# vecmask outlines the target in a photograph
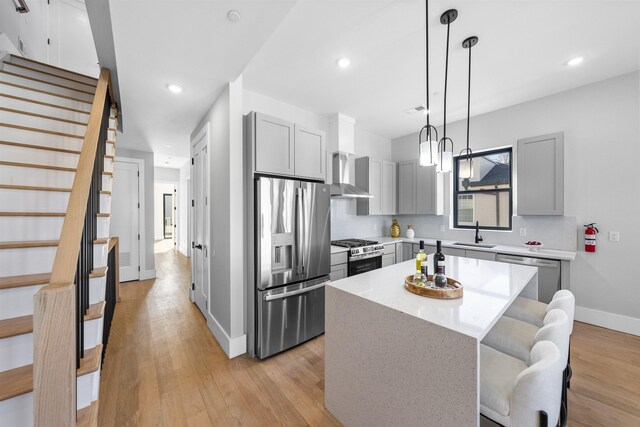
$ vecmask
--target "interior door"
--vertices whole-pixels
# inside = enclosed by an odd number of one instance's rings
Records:
[[[195,146],[193,166],[193,200],[192,204],[194,223],[192,249],[194,296],[194,300],[199,309],[205,314],[208,308],[209,288],[209,243],[207,222],[208,214],[208,167],[207,146],[204,138]]]
[[[165,193],[163,196],[163,234],[165,239],[169,239],[173,237],[173,194],[169,193]]]
[[[137,163],[122,161],[117,160],[114,165],[111,226],[113,236],[119,236],[119,246],[120,282],[139,280],[139,207],[139,179],[138,175],[139,167]]]

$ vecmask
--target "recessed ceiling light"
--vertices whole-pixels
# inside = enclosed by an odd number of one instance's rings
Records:
[[[578,65],[582,63],[584,61],[585,57],[583,56],[578,56],[571,59],[566,62],[566,65],[573,67]]]
[[[339,68],[346,68],[350,66],[351,62],[350,58],[346,57],[339,58],[336,62]]]
[[[167,89],[173,93],[177,93],[176,94],[183,92],[184,89],[179,85],[172,83],[170,83],[166,85]]]
[[[240,13],[234,10],[229,10],[227,14],[227,18],[232,22],[235,23],[240,21],[241,18]]]
[[[165,165],[169,165],[169,162],[167,161],[164,162]]]
[[[171,145],[166,145],[167,148],[171,148]]]

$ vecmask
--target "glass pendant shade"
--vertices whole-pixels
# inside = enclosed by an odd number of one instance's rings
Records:
[[[452,165],[453,155],[452,151],[444,151],[439,153],[439,161],[438,165],[437,172],[442,173],[447,173],[452,171]]]
[[[458,165],[459,165],[459,169],[458,174],[460,179],[469,179],[473,177],[473,163],[471,158],[463,158],[465,159],[460,159]]]
[[[438,145],[437,141],[434,141],[430,139],[426,139],[428,140],[420,142],[419,149],[419,162],[420,166],[430,166],[437,165],[438,161],[438,151],[437,149]]]

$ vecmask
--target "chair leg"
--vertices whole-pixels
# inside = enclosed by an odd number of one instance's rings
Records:
[[[571,340],[569,337],[569,348],[567,365],[567,369],[568,373],[567,378],[567,388],[570,388],[570,382],[572,375],[572,371],[570,363],[571,353]]]
[[[549,427],[548,424],[548,414],[544,411],[539,411],[540,413],[540,427]]]

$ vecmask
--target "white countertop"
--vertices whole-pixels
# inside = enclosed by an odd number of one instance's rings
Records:
[[[447,276],[454,278],[463,284],[464,293],[462,298],[450,300],[433,299],[416,295],[404,289],[404,278],[415,272],[415,261],[411,260],[333,282],[327,285],[352,294],[474,338],[480,341],[534,276],[537,272],[537,268],[533,267],[451,256],[447,256],[445,261]],[[428,257],[429,267],[433,264],[432,254]]]
[[[542,249],[538,251],[532,251],[528,248],[524,246],[515,246],[496,244],[493,248],[488,248],[473,246],[454,245],[455,241],[447,240],[441,240],[443,247],[496,253],[500,253],[550,259],[574,261],[576,256],[575,252],[555,250],[551,249]],[[393,238],[386,236],[377,236],[375,237],[367,237],[368,240],[375,240],[382,244],[403,243],[413,243],[417,244],[423,239],[426,245],[436,245],[436,239],[424,238],[418,237],[411,239],[405,237]],[[347,248],[332,246],[331,253],[337,253],[347,251]],[[486,244],[492,244],[489,242],[482,242]]]

